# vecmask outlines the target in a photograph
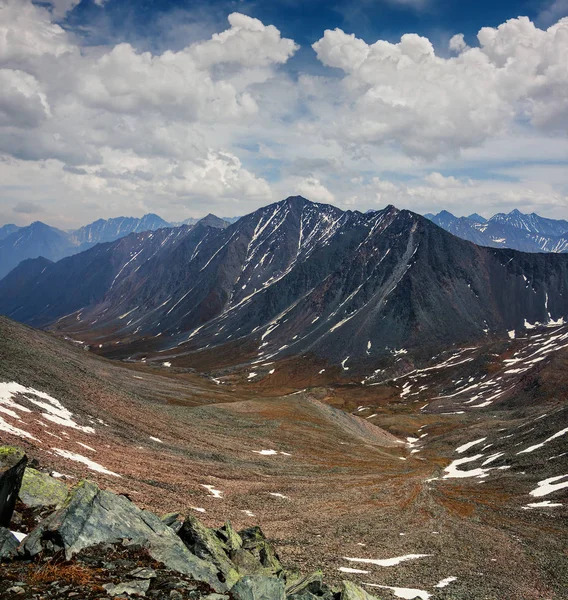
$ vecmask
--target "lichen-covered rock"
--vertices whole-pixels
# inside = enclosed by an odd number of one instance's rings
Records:
[[[243,542],[241,537],[234,529],[230,521],[226,521],[224,525],[220,528],[216,530],[217,535],[225,544],[229,552],[233,552],[238,550],[243,547]]]
[[[178,533],[181,539],[190,551],[197,556],[205,560],[210,561],[215,564],[223,575],[228,589],[231,589],[235,583],[239,580],[240,575],[233,564],[228,555],[228,547],[217,535],[215,531],[204,526],[198,519],[191,515],[188,515]]]
[[[261,564],[260,560],[247,550],[241,548],[231,553],[230,557],[240,575],[272,575],[271,569],[267,569]]]
[[[252,575],[242,577],[231,590],[231,594],[235,600],[286,600],[284,582],[279,578],[262,575]]]
[[[238,532],[243,542],[243,549],[248,551],[259,560],[260,563],[274,575],[279,575],[283,574],[283,568],[274,548],[264,535],[260,527],[256,526]]]
[[[305,590],[316,595],[322,595],[317,592],[322,589],[323,575],[322,571],[317,571],[302,577],[290,580],[289,578],[285,587],[287,596],[299,594]]]
[[[379,600],[377,597],[370,594],[364,589],[349,581],[345,580],[342,583],[342,587],[341,591],[340,600]]]
[[[126,539],[132,540],[144,546],[152,557],[172,570],[188,575],[199,581],[205,582],[217,591],[226,592],[227,586],[220,581],[217,568],[212,564],[203,560],[190,552],[178,536],[155,515],[147,511],[143,511],[126,498],[98,488],[94,483],[83,481],[72,489],[64,505],[41,523],[24,541],[22,549],[24,555],[32,557],[46,549],[63,549],[68,560],[82,549],[101,543],[111,543]]]
[[[9,446],[0,446],[0,526],[5,527],[9,526],[16,502],[27,462],[27,458],[25,454],[21,449]]]
[[[19,493],[19,498],[26,506],[34,508],[39,507],[59,506],[64,502],[67,496],[68,492],[67,486],[62,482],[50,476],[30,467],[26,467],[24,473]]]
[[[0,561],[10,559],[14,557],[19,543],[18,539],[7,529],[3,527],[0,527]]]

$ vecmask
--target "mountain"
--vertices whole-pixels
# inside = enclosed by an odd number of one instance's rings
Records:
[[[120,217],[108,219],[100,219],[90,224],[70,232],[80,251],[84,250],[98,243],[105,242],[110,242],[125,236],[131,233],[137,233],[147,231],[153,231],[162,228],[169,227],[169,224],[157,215],[149,213],[141,218],[127,217]]]
[[[442,228],[459,237],[480,245],[501,248],[509,248],[527,252],[553,252],[557,253],[568,252],[568,221],[543,218],[536,214],[524,214],[516,209],[507,214],[500,212],[488,220],[476,214],[459,218],[446,211],[442,211],[436,215],[429,213],[424,216]]]
[[[313,203],[297,196],[252,212],[224,230],[201,225],[133,235],[62,260],[38,270],[29,265],[15,270],[0,283],[0,313],[41,328],[48,326],[89,343],[103,344],[114,357],[146,356],[149,352],[204,364],[251,362],[256,364],[289,356],[311,356],[325,363],[340,365],[346,373],[389,363],[402,352],[422,361],[449,345],[483,339],[487,334],[506,335],[507,331],[568,318],[568,255],[528,254],[476,246],[449,234],[418,214],[392,207],[369,214]]]
[[[4,239],[10,235],[16,232],[21,228],[13,224],[7,224],[5,225],[0,227],[0,241]]]
[[[470,220],[482,224],[487,222],[487,219],[477,213],[474,213],[466,217]]]
[[[26,227],[20,228],[0,241],[0,280],[24,259],[31,258],[44,257],[53,261],[57,261],[73,252],[74,246],[68,233],[47,225],[38,221]]]
[[[39,222],[34,223],[28,227],[18,228],[12,225],[6,225],[0,231],[8,232],[15,228],[13,232],[2,239],[0,235],[0,280],[23,260],[41,256],[51,261],[57,261],[63,258],[83,251],[100,243],[115,241],[130,234],[156,230],[171,227],[168,223],[155,214],[147,214],[141,218],[125,217],[118,217],[105,220],[101,219],[75,230],[63,231]],[[229,223],[209,213],[202,221],[209,226],[217,228],[225,228]]]
[[[525,214],[516,209],[507,214],[503,213],[499,213],[492,217],[491,221],[495,223],[506,225],[532,233],[544,236],[558,237],[568,232],[568,221],[564,220],[555,220],[541,217],[535,213]]]

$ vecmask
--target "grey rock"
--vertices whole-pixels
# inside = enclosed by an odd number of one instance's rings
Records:
[[[8,593],[10,593],[18,595],[23,595],[25,592],[24,588],[17,586],[12,586],[5,591]]]
[[[0,446],[0,526],[4,527],[8,527],[10,523],[19,491],[27,462],[27,458],[25,454],[21,449],[9,446]]]
[[[240,576],[234,565],[228,555],[228,547],[216,534],[215,530],[205,527],[198,519],[191,515],[188,515],[181,528],[178,534],[190,551],[199,557],[215,564],[223,575],[228,589],[231,589],[234,584],[239,580]]]
[[[172,600],[183,600],[183,595],[177,590],[171,590],[169,597]]]
[[[234,552],[232,552],[230,556],[233,563],[241,575],[251,575],[255,574],[272,575],[271,569],[266,569],[261,563],[259,559],[250,552],[241,548]]]
[[[235,600],[286,600],[284,582],[280,579],[263,575],[252,575],[250,576],[245,576],[239,580],[231,590],[231,594]]]
[[[317,590],[321,589],[323,580],[323,572],[318,570],[318,571],[297,579],[292,580],[288,580],[285,587],[287,596],[298,594],[306,589],[310,592],[314,592]]]
[[[140,509],[125,497],[100,489],[93,482],[83,481],[71,491],[63,507],[50,515],[23,542],[22,553],[26,556],[32,557],[49,548],[50,543],[55,549],[62,547],[68,560],[80,550],[101,543],[111,543],[126,539],[135,540],[146,548],[151,556],[168,568],[207,583],[216,591],[224,592],[228,588],[220,580],[215,566],[192,554],[177,535],[154,514]]]
[[[16,554],[16,550],[19,544],[17,538],[7,529],[3,527],[0,527],[0,561],[12,558]]]
[[[176,512],[171,512],[173,513],[168,513],[162,516],[161,519],[164,524],[171,527],[173,525],[177,522],[180,516],[180,513]]]
[[[134,596],[145,596],[150,586],[150,580],[141,580],[137,581],[124,582],[117,584],[113,584],[111,583],[103,585],[103,587],[111,597],[123,595],[124,594]]]
[[[139,567],[141,568],[137,568],[127,574],[131,577],[142,579],[151,579],[157,577],[156,571],[150,568]]]
[[[61,505],[66,499],[68,492],[67,486],[62,482],[33,468],[27,467],[24,473],[19,493],[19,497],[22,502],[29,507],[44,507]]]
[[[269,570],[272,575],[279,575],[283,573],[283,569],[276,552],[274,548],[264,535],[260,527],[254,526],[238,533],[243,541],[243,549],[251,552],[253,556],[259,560],[263,567]]]
[[[345,580],[342,583],[342,588],[340,598],[340,600],[378,600],[377,597],[370,594],[364,589],[349,581]]]
[[[216,530],[218,536],[225,544],[229,552],[233,552],[243,547],[243,541],[239,534],[234,530],[229,520],[222,527]]]

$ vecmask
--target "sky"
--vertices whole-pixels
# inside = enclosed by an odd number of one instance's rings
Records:
[[[205,215],[238,216],[293,194],[352,210],[380,209],[389,204],[423,213],[445,209],[462,216],[475,212],[488,216],[516,208],[554,218],[568,217],[568,0],[272,0],[268,2],[241,0],[0,0],[0,223],[28,224],[37,219],[66,230],[102,218],[156,213],[171,222]]]

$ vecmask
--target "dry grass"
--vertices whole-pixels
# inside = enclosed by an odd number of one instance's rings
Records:
[[[39,585],[59,581],[68,585],[96,587],[100,587],[97,581],[98,570],[89,569],[74,563],[62,562],[48,562],[30,571],[28,577],[28,584],[33,585]]]

